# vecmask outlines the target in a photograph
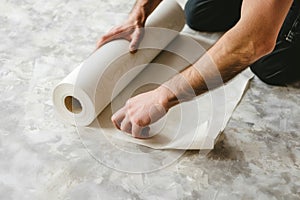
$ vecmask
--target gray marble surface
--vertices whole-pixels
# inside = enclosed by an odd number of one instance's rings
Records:
[[[94,49],[96,40],[113,25],[120,23],[120,19],[132,8],[133,1],[84,0],[80,1],[66,0],[37,1],[33,0],[0,0],[0,112],[0,200],[17,199],[45,199],[49,200],[60,199],[169,199],[300,199],[300,92],[300,87],[272,87],[264,84],[256,78],[252,81],[249,89],[233,115],[220,140],[209,154],[205,155],[196,151],[188,151],[174,163],[152,173],[135,174],[125,173],[109,168],[95,160],[83,146],[74,127],[62,124],[53,112],[52,99],[52,88]]]

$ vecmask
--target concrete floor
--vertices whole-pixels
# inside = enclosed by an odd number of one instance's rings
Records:
[[[62,124],[55,116],[51,99],[53,87],[95,48],[95,41],[111,26],[120,22],[120,16],[129,11],[134,1],[83,0],[79,2],[72,0],[35,1],[31,0],[0,1],[0,58],[0,169],[0,199],[8,200],[13,199],[77,199],[206,199],[300,199],[300,87],[271,87],[254,78],[242,101],[234,113],[220,140],[207,156],[195,151],[188,151],[173,164],[155,172],[144,174],[131,174],[119,172],[106,167],[91,157],[82,144],[74,127]]]

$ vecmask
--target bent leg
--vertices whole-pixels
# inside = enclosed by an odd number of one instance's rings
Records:
[[[300,59],[299,55],[300,49],[300,42],[297,44],[291,45],[285,41],[278,41],[273,52],[263,57],[250,66],[250,67],[254,74],[260,78],[264,82],[271,85],[276,85],[283,86],[287,84],[295,81],[300,80]]]
[[[236,24],[236,23],[240,18],[240,12],[241,8],[242,0],[188,0],[185,6],[186,24],[191,28],[198,31],[216,32],[219,31],[226,31]]]
[[[300,58],[299,54],[300,48],[300,0],[295,0],[287,17],[283,25],[279,34],[275,48],[271,53],[263,57],[250,66],[251,70],[264,82],[268,84],[275,85],[283,86],[289,83],[300,80]]]

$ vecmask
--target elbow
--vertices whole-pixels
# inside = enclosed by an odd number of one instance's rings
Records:
[[[239,37],[239,42],[235,48],[236,53],[240,55],[240,64],[246,65],[250,65],[251,64],[262,57],[270,53],[274,50],[276,43],[278,33],[274,31],[274,32],[264,29],[256,30],[258,29],[248,29],[243,26],[239,24],[237,24],[235,29],[231,29],[236,31],[236,32]]]
[[[256,59],[258,59],[270,53],[274,50],[276,43],[276,39],[267,39],[265,40],[264,40],[258,43],[260,44],[257,44],[257,48],[256,46],[257,52]]]
[[[262,57],[270,53],[274,50],[276,44],[276,40],[273,40],[269,39],[267,40],[259,41],[249,40],[248,44],[244,46],[244,52],[243,50],[240,54],[240,58],[239,59],[240,65],[245,65],[245,66],[249,65],[253,63]]]
[[[248,64],[251,64],[259,59],[264,56],[270,53],[274,50],[276,43],[276,37],[275,39],[270,37],[259,41],[256,41],[253,50],[254,48],[254,53],[252,54],[253,56],[250,63]]]

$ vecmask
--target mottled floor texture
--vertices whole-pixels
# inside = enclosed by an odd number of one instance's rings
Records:
[[[194,151],[187,152],[173,164],[155,172],[144,174],[131,174],[119,172],[109,168],[96,161],[83,146],[74,127],[62,124],[55,116],[51,99],[53,87],[93,50],[96,40],[113,25],[119,23],[116,17],[128,13],[134,2],[122,0],[115,1],[101,0],[53,0],[49,1],[35,0],[0,0],[0,115],[0,200],[37,199],[41,200],[72,199],[78,200],[103,199],[212,199],[300,199],[300,87],[272,87],[264,84],[255,77],[249,88],[214,150],[207,155]]]

